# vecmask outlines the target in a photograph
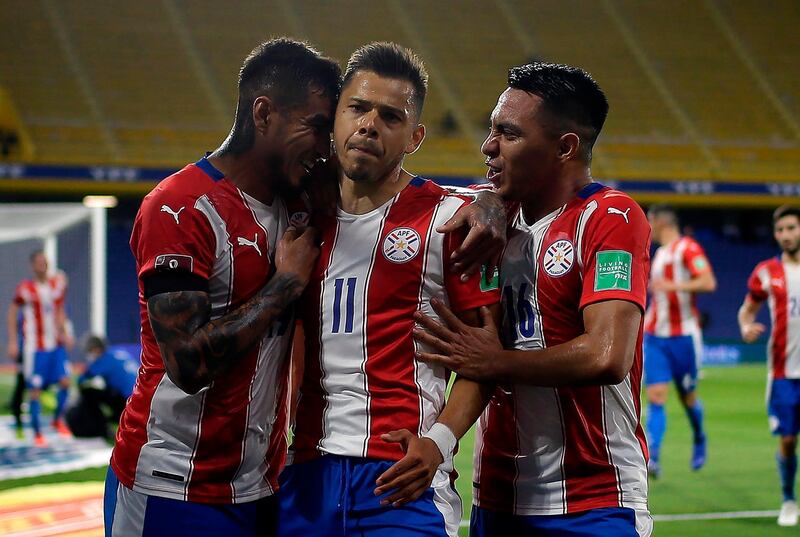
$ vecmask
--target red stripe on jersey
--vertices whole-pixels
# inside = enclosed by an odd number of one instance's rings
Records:
[[[322,231],[321,242],[321,249],[314,272],[300,302],[303,308],[301,314],[305,336],[304,371],[300,391],[304,400],[301,405],[298,401],[296,422],[304,425],[295,429],[292,450],[295,454],[294,462],[302,462],[314,456],[318,441],[324,435],[324,416],[326,400],[326,394],[321,385],[322,378],[320,344],[320,327],[322,283],[326,278],[326,273],[330,265],[338,231],[338,220],[326,218],[321,221],[315,222],[315,226]]]
[[[411,196],[417,197],[416,187],[404,189],[388,211],[377,245],[381,250],[386,236],[398,226],[415,229],[421,239],[418,247],[421,251],[412,259],[400,265],[391,261],[381,252],[376,253],[366,299],[367,316],[365,325],[367,358],[365,368],[369,390],[369,435],[366,457],[397,460],[403,457],[403,451],[397,443],[385,443],[379,436],[403,427],[415,434],[419,434],[420,418],[420,401],[415,375],[415,348],[411,333],[414,325],[413,314],[419,307],[419,298],[429,237],[429,230],[434,212],[430,207],[440,201],[433,196],[421,198],[415,203],[403,199]],[[398,273],[402,266],[402,285],[398,286]],[[397,339],[398,332],[406,335]],[[427,206],[420,206],[425,200]]]
[[[609,463],[606,436],[604,429],[603,392],[601,386],[571,389],[559,389],[558,393],[565,428],[564,467],[567,507],[568,513],[619,504],[618,477],[615,468]]]
[[[668,301],[668,307],[670,323],[670,332],[671,336],[680,336],[682,333],[682,328],[680,308],[677,292],[673,291],[665,293]],[[674,267],[674,262],[665,265],[664,270],[664,278],[666,281],[673,282],[675,281]],[[673,253],[675,248],[673,246]]]
[[[480,506],[502,506],[504,510],[512,511],[515,503],[515,484],[517,476],[516,455],[520,452],[517,431],[515,401],[513,394],[505,392],[498,386],[485,412],[487,427],[483,434],[484,442],[481,455],[480,474],[475,479],[478,498]],[[486,443],[492,439],[514,440],[508,444],[500,445]]]
[[[772,330],[772,373],[774,379],[781,379],[786,377],[786,354],[788,315],[787,306],[787,292],[786,285],[778,287],[776,286],[771,286],[774,300],[774,320]],[[785,281],[785,274],[782,263],[778,262],[774,262],[767,265],[769,276],[771,280],[775,279]]]
[[[42,297],[39,296],[38,290],[34,282],[30,282],[29,289],[31,296],[31,304],[33,309],[35,322],[36,342],[36,346],[37,350],[45,350],[44,333],[42,302],[41,304]]]

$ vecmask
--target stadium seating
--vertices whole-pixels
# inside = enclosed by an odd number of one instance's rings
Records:
[[[8,1],[0,12],[0,83],[7,88],[36,146],[36,161],[51,163],[120,163],[177,166],[212,148],[228,132],[235,103],[235,78],[242,59],[255,44],[271,36],[287,34],[303,37],[343,63],[356,45],[374,40],[393,40],[416,49],[429,65],[430,87],[425,114],[430,139],[409,164],[417,171],[431,175],[471,176],[484,174],[478,147],[498,93],[504,88],[506,68],[536,58],[580,65],[593,74],[608,94],[612,110],[594,161],[595,175],[614,178],[796,181],[800,162],[800,91],[796,29],[800,23],[800,9],[794,0],[775,0],[768,9],[755,0],[731,2],[678,0],[666,3],[613,0],[590,2],[575,0],[497,0],[493,2],[439,1],[435,10],[424,0],[369,2],[350,0],[339,2],[269,0],[258,5],[180,0],[115,3],[81,0],[65,3]]]

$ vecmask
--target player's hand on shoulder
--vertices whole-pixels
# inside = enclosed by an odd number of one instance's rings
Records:
[[[375,481],[377,486],[373,493],[377,496],[389,495],[381,500],[381,505],[392,505],[396,507],[417,499],[430,487],[439,466],[443,461],[443,457],[434,441],[429,438],[417,436],[405,429],[388,432],[380,437],[383,441],[391,443],[399,443],[405,456],[386,471]]]
[[[297,279],[303,286],[307,284],[319,253],[317,234],[316,228],[307,227],[302,230],[290,227],[284,234],[278,243],[275,256],[276,274],[284,274]]]
[[[481,190],[477,195],[475,201],[460,208],[453,217],[436,230],[441,233],[453,232],[464,226],[469,226],[465,239],[455,251],[450,259],[452,270],[460,272],[467,277],[477,272],[482,265],[488,265],[490,273],[496,267],[506,243],[507,220],[505,207],[500,196],[489,190]]]
[[[752,343],[756,341],[766,330],[766,326],[764,324],[757,322],[753,322],[747,324],[742,327],[741,331],[742,339],[747,343]]]

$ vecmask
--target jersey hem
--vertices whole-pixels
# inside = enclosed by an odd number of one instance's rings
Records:
[[[474,501],[473,505],[480,508],[501,513],[511,514],[521,516],[562,515],[577,513],[598,509],[611,508],[631,508],[637,510],[648,510],[648,505],[646,500],[626,500],[613,502],[604,501],[594,502],[570,502],[579,504],[577,507],[573,506],[568,506],[566,510],[562,505],[551,507],[541,507],[519,506],[512,511],[505,507],[494,505],[490,502],[484,502]]]

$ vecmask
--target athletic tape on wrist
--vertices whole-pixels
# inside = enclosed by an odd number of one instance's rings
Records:
[[[453,454],[457,441],[456,437],[450,429],[445,425],[441,423],[435,423],[422,437],[431,439],[437,446],[443,458],[443,461],[438,468],[447,472],[453,472]]]

